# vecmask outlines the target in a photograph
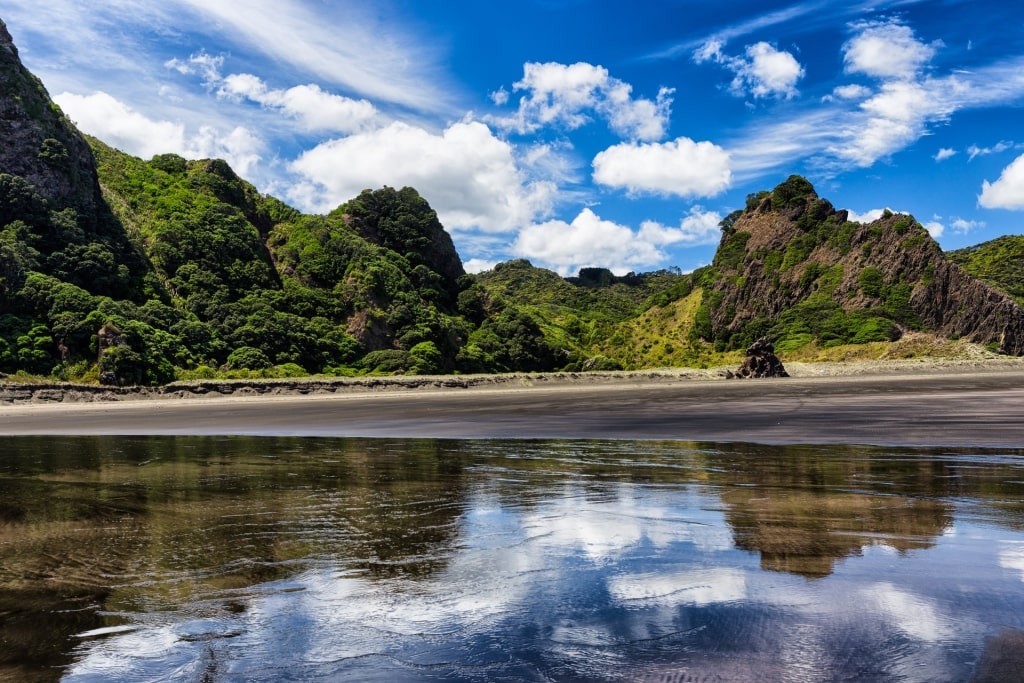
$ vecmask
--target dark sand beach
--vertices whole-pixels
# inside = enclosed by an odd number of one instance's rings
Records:
[[[918,365],[867,366],[838,372],[829,366],[807,365],[789,378],[765,380],[726,380],[690,375],[648,377],[628,373],[595,381],[525,377],[502,385],[483,384],[460,388],[400,388],[323,393],[134,400],[107,402],[17,403],[0,406],[0,435],[274,435],[455,438],[583,438],[750,442],[773,444],[855,444],[1024,448],[1024,365],[996,363],[922,367]]]

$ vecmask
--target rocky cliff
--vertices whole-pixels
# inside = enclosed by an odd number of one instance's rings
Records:
[[[751,197],[745,210],[725,223],[722,241],[712,267],[702,276],[705,289],[702,333],[707,339],[736,346],[765,334],[791,349],[815,338],[823,345],[895,339],[907,330],[921,329],[952,338],[964,338],[1014,356],[1024,354],[1024,311],[1010,296],[971,276],[947,258],[925,229],[912,216],[888,213],[870,224],[850,222],[846,211],[836,211],[805,179],[794,176],[770,192]]]
[[[0,92],[13,95],[0,98],[0,172],[23,178],[56,209],[73,207],[83,216],[93,213],[102,202],[93,156],[87,143],[74,126],[51,100],[41,82],[22,65],[18,51],[5,25],[0,20]]]

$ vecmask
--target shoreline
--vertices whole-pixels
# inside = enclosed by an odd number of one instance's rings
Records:
[[[341,380],[277,380],[231,383],[232,393],[223,393],[224,381],[201,387],[204,393],[192,394],[174,384],[169,393],[113,400],[0,402],[0,435],[230,435],[429,438],[567,438],[638,439],[779,444],[865,444],[895,446],[946,446],[1024,449],[1024,361],[1015,358],[974,361],[930,361],[899,361],[787,365],[791,378],[725,381],[718,370],[670,370],[620,373],[360,378]]]
[[[726,379],[726,370],[736,370],[732,365],[705,369],[687,368],[664,368],[630,371],[521,373],[461,375],[432,375],[186,380],[153,387],[139,386],[120,387],[59,382],[14,382],[0,378],[0,413],[14,406],[26,405],[112,403],[142,401],[206,400],[224,398],[324,395],[405,391],[502,389],[512,390],[542,386],[561,386],[582,387],[645,383],[669,383],[683,381],[763,381],[759,380]],[[790,362],[785,366],[791,378],[824,377],[872,377],[898,375],[956,375],[970,373],[1024,372],[1024,356],[1003,358],[882,360],[839,362]]]

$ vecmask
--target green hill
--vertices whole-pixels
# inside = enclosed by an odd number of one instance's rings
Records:
[[[1018,303],[1024,305],[1024,236],[1004,236],[982,244],[950,252],[946,255],[971,275],[984,281],[1008,293],[1015,298]]]
[[[517,259],[479,275],[467,275],[450,237],[425,199],[412,188],[367,190],[325,215],[308,215],[256,190],[221,160],[187,160],[169,153],[143,161],[80,134],[22,64],[5,28],[0,22],[0,321],[0,372],[115,384],[157,384],[187,378],[618,369],[731,362],[738,350],[763,335],[785,350],[892,340],[913,329],[976,342],[1007,353],[1024,354],[1024,312],[1011,298],[969,275],[970,271],[1019,295],[1019,241],[991,243],[953,257],[965,265],[951,263],[912,216],[888,215],[868,225],[850,222],[798,176],[756,196],[722,223],[722,239],[712,265],[687,275],[674,270],[616,276],[604,268],[586,268],[570,279]]]

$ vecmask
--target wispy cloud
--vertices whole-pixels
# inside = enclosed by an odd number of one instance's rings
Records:
[[[950,120],[959,111],[1024,101],[1024,57],[1016,57],[968,71],[955,71],[943,76],[924,73],[927,64],[915,60],[923,54],[910,45],[912,34],[903,33],[899,36],[905,55],[884,65],[861,54],[848,61],[858,64],[863,76],[868,72],[884,78],[872,88],[860,83],[837,87],[833,92],[842,96],[830,96],[783,119],[764,120],[748,128],[725,145],[731,152],[738,181],[764,171],[785,167],[800,159],[826,176],[857,168],[866,168],[899,152],[929,133],[933,126]],[[970,158],[986,153],[1006,150],[1008,142],[989,148],[972,147],[968,152]],[[874,25],[857,25],[854,30],[874,33]],[[950,150],[936,155],[936,161],[949,157]],[[854,38],[845,47],[859,45]]]
[[[396,15],[371,10],[363,3],[349,1],[315,5],[297,0],[251,0],[242,5],[232,0],[177,0],[220,28],[218,35],[221,39],[244,46],[246,50],[289,64],[328,83],[337,85],[362,96],[406,106],[419,111],[448,111],[455,105],[444,87],[445,78],[438,65],[438,56],[431,46],[402,30],[401,22],[380,17]],[[329,21],[323,16],[325,12],[331,14]]]
[[[724,45],[730,41],[773,26],[785,24],[800,18],[818,13],[829,7],[835,6],[834,3],[816,1],[796,5],[741,21],[722,28],[710,35],[685,40],[662,50],[647,55],[645,59],[651,60],[685,58],[690,58],[694,52],[709,44]]]

